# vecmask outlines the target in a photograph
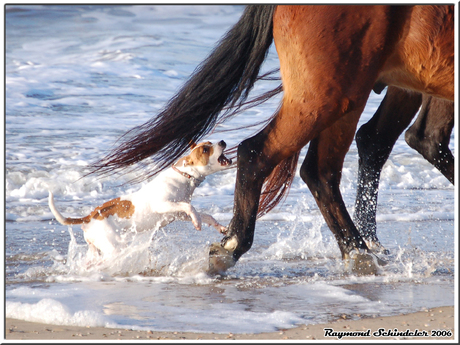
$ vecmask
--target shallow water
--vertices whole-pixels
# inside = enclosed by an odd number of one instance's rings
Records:
[[[149,119],[159,111],[230,26],[237,21],[242,11],[242,6],[6,6],[6,186],[5,269],[7,317],[51,323],[161,330],[220,332],[261,332],[291,327],[297,324],[331,321],[345,315],[350,318],[395,314],[454,304],[455,258],[455,240],[454,187],[434,168],[399,139],[382,173],[377,221],[380,240],[391,252],[386,266],[375,276],[359,277],[348,272],[341,259],[339,250],[308,189],[297,174],[289,196],[284,202],[258,222],[253,247],[224,277],[210,277],[205,274],[208,245],[221,239],[216,230],[206,227],[198,233],[190,223],[176,222],[160,230],[138,235],[122,254],[109,263],[86,266],[86,246],[79,228],[68,229],[54,221],[47,205],[48,189],[54,193],[58,208],[66,215],[84,215],[103,202],[138,189],[141,185],[123,185],[137,175],[133,173],[109,177],[85,176],[90,164],[102,156],[125,131]],[[206,211],[226,225],[232,216],[235,169],[209,176],[196,191],[192,202],[197,209]],[[257,131],[257,127],[227,132],[218,131],[249,125],[269,118],[278,105],[279,98],[275,98],[219,126],[217,131],[206,138],[212,141],[224,139],[231,148]],[[351,213],[356,191],[357,151],[354,143],[345,161],[341,190]],[[384,95],[372,94],[360,122],[365,122],[373,115]],[[267,71],[279,66],[276,54],[272,48],[262,69]],[[277,86],[277,82],[259,82],[253,92],[260,93]],[[455,152],[455,142],[452,134],[451,149]]]

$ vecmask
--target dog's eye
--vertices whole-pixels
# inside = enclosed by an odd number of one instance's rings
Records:
[[[209,148],[205,147],[203,147],[203,153],[208,153],[209,152]]]

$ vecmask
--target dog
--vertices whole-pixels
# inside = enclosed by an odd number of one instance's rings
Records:
[[[201,230],[203,222],[216,228],[220,233],[225,234],[227,228],[219,223],[210,215],[198,212],[191,204],[191,200],[194,190],[202,183],[206,176],[230,167],[232,160],[223,155],[227,144],[223,141],[213,144],[208,141],[198,144],[192,144],[190,154],[180,159],[171,167],[162,171],[150,182],[144,186],[138,191],[109,201],[98,207],[86,217],[78,218],[66,218],[55,208],[53,193],[49,192],[49,206],[57,221],[64,225],[74,225],[81,224],[85,240],[88,244],[91,255],[101,255],[105,257],[116,254],[124,245],[123,234],[134,228],[137,233],[163,227],[177,220],[191,220],[196,230]]]

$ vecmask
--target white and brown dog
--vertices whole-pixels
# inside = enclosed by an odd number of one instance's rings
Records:
[[[92,254],[112,255],[125,245],[121,234],[132,228],[138,233],[163,227],[176,220],[191,220],[196,230],[201,230],[202,222],[214,227],[221,233],[225,233],[227,229],[208,214],[198,212],[190,203],[195,188],[209,175],[229,167],[232,162],[223,153],[227,144],[223,141],[213,145],[210,141],[191,146],[191,153],[177,161],[172,167],[161,172],[150,182],[136,192],[109,201],[98,207],[86,217],[78,218],[67,218],[61,215],[55,207],[52,193],[49,194],[49,206],[53,214],[60,223],[64,225],[82,224],[85,239]]]

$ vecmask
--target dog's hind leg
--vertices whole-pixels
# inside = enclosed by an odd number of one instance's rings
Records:
[[[101,255],[100,251],[92,244],[87,242],[88,244],[88,250],[86,256],[86,267],[87,269],[91,268],[94,264],[100,260],[102,256]]]
[[[116,230],[117,229],[117,225],[112,218],[100,220],[95,220],[87,224],[83,224],[82,229],[84,232],[84,236],[85,240],[89,246],[89,250],[92,250],[92,247],[97,249],[96,251],[101,253],[103,257],[108,257],[112,256],[118,252],[122,243],[121,239]]]

